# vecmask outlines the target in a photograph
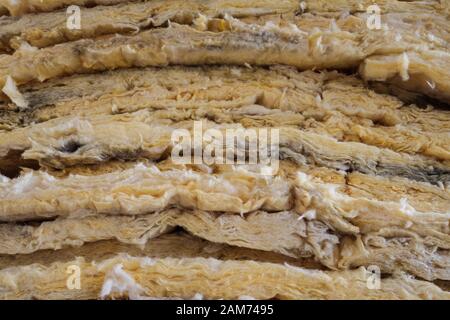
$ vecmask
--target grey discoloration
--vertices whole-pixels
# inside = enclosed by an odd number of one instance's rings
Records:
[[[284,148],[280,150],[280,155],[282,159],[291,159],[300,164],[318,165],[346,172],[351,172],[355,171],[367,174],[371,174],[385,176],[395,176],[402,177],[417,181],[426,182],[436,185],[443,183],[450,183],[450,169],[440,168],[442,169],[407,166],[398,166],[387,163],[367,162],[359,161],[356,159],[341,161],[334,159],[328,159],[316,153],[307,152],[305,149],[300,152]]]

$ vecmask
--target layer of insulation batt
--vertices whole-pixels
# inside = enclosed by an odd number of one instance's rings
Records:
[[[449,2],[379,0],[374,12],[371,1],[168,0],[138,1],[112,0],[0,0],[0,298],[8,299],[450,299],[450,39]],[[172,136],[180,130],[194,136],[197,125],[225,136],[229,130],[276,130],[278,137],[277,169],[267,174],[266,165],[231,162],[180,162],[173,157],[176,146]],[[67,270],[80,269],[80,290],[70,290]],[[68,28],[68,12],[81,12],[80,27]],[[373,289],[368,278],[377,269],[380,285]],[[204,141],[195,147],[205,153],[210,146]],[[257,134],[252,141],[259,146],[265,142]],[[245,142],[240,152],[250,157]],[[226,154],[227,145],[214,150]]]

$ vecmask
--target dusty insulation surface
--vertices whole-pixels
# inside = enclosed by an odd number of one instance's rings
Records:
[[[0,299],[48,299],[171,298],[238,299],[246,296],[258,299],[450,299],[450,5],[448,1],[377,1],[378,9],[370,12],[371,1],[173,0],[130,1],[120,0],[0,0]],[[81,290],[69,290],[67,270],[74,267],[81,269]],[[261,152],[253,164],[252,152],[265,146],[276,168],[261,162]],[[366,280],[373,268],[379,270],[380,286],[373,290]],[[193,138],[180,154],[179,134]],[[269,143],[260,132],[275,132]],[[228,141],[229,131],[236,135]]]

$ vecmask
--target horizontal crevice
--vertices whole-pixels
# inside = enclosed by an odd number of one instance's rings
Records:
[[[6,156],[0,159],[0,174],[12,179],[19,177],[22,172],[24,168],[29,169],[35,170],[39,170],[40,166],[38,161],[30,159],[24,159],[22,156],[23,150],[9,150]]]

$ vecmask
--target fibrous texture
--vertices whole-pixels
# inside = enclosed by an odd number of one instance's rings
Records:
[[[154,259],[123,256],[119,256],[101,261],[101,265],[83,262],[82,258],[64,263],[58,261],[48,266],[36,265],[23,266],[0,271],[0,281],[7,279],[17,284],[22,289],[18,293],[13,287],[5,286],[3,297],[8,299],[19,298],[80,299],[93,299],[99,296],[120,297],[126,295],[136,299],[157,298],[172,296],[189,299],[202,292],[201,297],[208,299],[237,299],[245,296],[260,299],[344,299],[348,298],[371,299],[412,299],[427,298],[448,299],[449,295],[435,286],[423,281],[398,277],[388,278],[384,280],[385,289],[381,291],[367,289],[365,280],[366,272],[364,268],[350,271],[328,272],[254,261],[223,261],[212,258],[172,258]],[[81,267],[88,276],[81,277],[85,286],[78,290],[66,290],[66,270],[72,266]],[[38,285],[40,290],[36,293],[33,285]],[[259,277],[254,277],[255,272]]]
[[[166,1],[143,3],[132,3],[109,7],[99,7],[85,10],[87,27],[68,28],[65,24],[64,12],[60,13],[60,17],[48,24],[44,16],[40,15],[30,19],[26,16],[18,19],[5,20],[6,27],[2,37],[6,51],[9,46],[20,48],[12,55],[5,55],[0,58],[0,85],[4,83],[8,74],[21,84],[34,80],[43,80],[69,74],[136,66],[163,66],[169,64],[214,64],[221,63],[242,65],[246,63],[259,65],[284,64],[304,69],[313,68],[359,68],[362,78],[369,81],[387,81],[397,86],[438,98],[444,101],[449,102],[449,75],[447,71],[450,60],[447,44],[448,39],[447,4],[432,3],[425,5],[409,3],[400,9],[379,13],[380,26],[368,27],[369,18],[367,13],[355,11],[351,14],[340,15],[309,8],[307,2],[300,6],[297,1],[282,1],[277,7],[270,1],[238,1],[231,3],[211,0],[193,2]],[[64,42],[60,45],[39,49],[29,46],[26,40],[39,47]],[[413,22],[408,18],[411,13],[417,13]],[[97,40],[92,37],[110,34]],[[104,22],[96,17],[104,17]],[[167,27],[159,27],[166,22]],[[82,40],[68,42],[77,38]],[[31,30],[23,34],[22,30]],[[387,1],[394,4],[398,1]]]
[[[244,1],[238,0],[64,1],[0,1],[0,297],[7,299],[188,298],[223,299],[449,299],[450,265],[450,99],[449,7],[446,1],[380,1],[375,9],[371,1]],[[250,163],[254,149],[263,149],[277,162],[263,163],[261,153]],[[69,28],[70,14],[76,14],[80,9],[80,26]],[[190,138],[186,148],[174,137],[181,132]],[[80,277],[73,283],[73,271],[80,270]],[[269,141],[261,133],[277,133]]]

